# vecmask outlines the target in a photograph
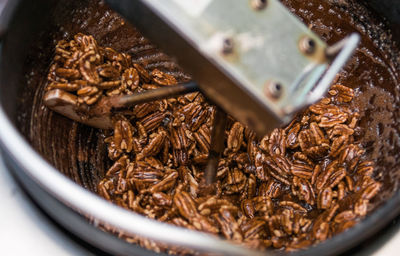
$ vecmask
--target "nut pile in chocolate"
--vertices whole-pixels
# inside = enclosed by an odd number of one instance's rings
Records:
[[[119,53],[112,49],[107,47],[103,48],[98,46],[96,41],[92,36],[88,36],[81,34],[76,34],[73,40],[68,42],[64,40],[60,41],[56,46],[54,59],[49,71],[48,78],[48,84],[45,90],[59,89],[74,93],[78,96],[78,104],[94,105],[102,95],[112,96],[123,94],[132,94],[147,89],[153,89],[157,87],[151,84],[139,87],[139,81],[142,83],[148,83],[153,79],[158,85],[165,86],[176,84],[175,78],[167,75],[157,70],[153,71],[150,76],[146,70],[138,64],[132,64],[131,57],[124,53]]]
[[[114,162],[98,186],[98,193],[105,199],[150,218],[180,226],[221,236],[236,243],[259,249],[271,247],[292,250],[306,247],[327,239],[353,226],[367,214],[369,202],[378,192],[382,185],[373,179],[374,162],[365,158],[365,151],[354,138],[354,133],[358,126],[358,113],[349,107],[355,93],[352,89],[342,85],[333,85],[328,96],[306,110],[285,128],[275,130],[261,140],[256,140],[253,132],[231,118],[226,131],[226,147],[218,168],[217,180],[212,189],[204,189],[203,172],[210,146],[210,137],[215,107],[209,104],[200,93],[193,93],[178,97],[137,105],[114,118],[114,131],[106,140],[110,159]],[[154,69],[150,74],[138,64],[132,64],[129,56],[111,49],[99,47],[93,37],[79,34],[72,41],[59,41],[48,78],[48,89],[57,88],[78,94],[80,104],[93,104],[104,95],[128,94],[175,84],[177,80],[167,74]],[[165,251],[167,247],[138,238],[129,238],[121,235],[128,240],[157,251]]]

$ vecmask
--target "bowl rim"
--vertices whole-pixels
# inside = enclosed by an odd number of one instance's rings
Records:
[[[92,192],[85,189],[65,176],[46,161],[28,142],[15,126],[3,108],[3,103],[0,99],[0,146],[22,170],[31,179],[50,195],[79,214],[94,217],[98,223],[108,224],[129,234],[137,235],[163,242],[209,252],[215,252],[230,255],[265,255],[265,252],[251,250],[231,243],[211,235],[195,231],[150,219],[111,203]],[[385,202],[373,211],[367,217],[350,229],[311,247],[292,253],[296,255],[329,255],[342,252],[358,244],[374,234],[385,226],[400,213],[400,190],[398,190]],[[0,46],[0,62],[4,61],[2,57],[4,48]],[[267,254],[275,254],[279,252],[271,251]]]
[[[265,255],[266,252],[251,250],[239,245],[235,245],[214,236],[150,219],[116,205],[85,189],[65,176],[51,165],[37,152],[33,148],[16,128],[6,114],[0,100],[0,146],[36,184],[52,196],[81,215],[94,217],[98,223],[105,223],[130,234],[137,235],[174,245],[184,246],[202,251],[213,252],[229,255]],[[381,229],[397,216],[400,211],[400,191],[397,191],[391,198],[381,205],[355,226],[323,242],[293,253],[295,255],[331,255],[342,252],[355,246],[364,240],[370,237]],[[276,254],[273,250],[267,254]]]
[[[85,189],[76,183],[66,177],[47,162],[43,157],[39,155],[19,132],[11,122],[7,116],[2,106],[0,106],[0,142],[1,146],[26,174],[43,189],[52,196],[82,215],[94,217],[98,223],[105,223],[123,231],[129,234],[138,235],[161,242],[168,243],[175,245],[184,246],[202,251],[211,251],[225,254],[236,255],[260,255],[259,251],[250,250],[243,247],[233,244],[211,235],[175,226],[150,219],[116,205]]]

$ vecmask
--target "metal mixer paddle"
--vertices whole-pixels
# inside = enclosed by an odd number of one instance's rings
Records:
[[[112,118],[113,112],[118,111],[118,109],[126,108],[134,105],[158,100],[179,95],[193,92],[198,90],[197,84],[193,82],[189,82],[187,83],[145,91],[140,93],[129,95],[120,95],[116,96],[102,97],[99,102],[94,105],[89,107],[85,105],[78,105],[76,100],[77,96],[59,89],[53,89],[45,93],[43,100],[46,106],[55,111],[75,121],[100,129],[113,129]]]
[[[289,122],[298,111],[320,99],[328,89],[331,83],[357,46],[359,39],[358,34],[353,34],[332,46],[328,46],[276,0],[233,1],[229,0],[165,0],[161,1],[149,0],[107,0],[111,7],[120,13],[140,29],[143,34],[167,53],[174,57],[178,62],[193,78],[201,92],[218,106],[212,134],[212,141],[205,175],[208,185],[213,182],[219,157],[224,147],[224,133],[227,113],[251,128],[260,136]],[[190,92],[197,89],[195,82],[187,84],[157,89],[134,95],[111,98],[104,97],[103,104],[93,108],[80,110],[72,105],[71,95],[55,90],[47,92],[44,99],[48,107],[70,118],[98,128],[111,128],[110,109],[169,97]],[[77,111],[90,111],[89,118],[82,119]]]

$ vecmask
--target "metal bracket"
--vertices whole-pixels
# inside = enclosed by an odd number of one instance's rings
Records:
[[[277,0],[262,0],[244,1],[218,0],[108,0],[107,2],[140,29],[142,33],[176,59],[185,70],[191,74],[207,97],[237,119],[254,129],[259,135],[263,135],[276,127],[287,123],[292,119],[294,112],[319,99],[327,89],[336,74],[351,55],[358,42],[358,35],[353,35],[332,48],[328,47],[322,40],[302,23]],[[327,53],[334,48],[340,51],[334,61]]]
[[[354,32],[353,34],[334,45],[330,47],[325,51],[328,56],[336,56],[330,66],[327,70],[324,75],[309,95],[304,105],[309,105],[314,103],[320,99],[326,92],[328,90],[331,83],[334,79],[337,74],[341,70],[348,60],[352,55],[354,51],[357,47],[360,41],[360,36]]]

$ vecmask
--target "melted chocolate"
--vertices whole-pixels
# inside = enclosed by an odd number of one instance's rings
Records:
[[[83,1],[60,1],[49,18],[48,24],[38,36],[36,45],[32,47],[30,57],[26,67],[27,80],[25,89],[22,93],[20,105],[19,124],[21,131],[41,155],[63,173],[89,190],[95,191],[97,182],[104,176],[104,172],[109,166],[106,155],[106,148],[103,141],[102,132],[73,122],[45,108],[42,103],[45,75],[49,66],[55,43],[61,39],[69,39],[78,32],[93,35],[100,44],[131,54],[134,61],[143,64],[149,71],[156,68],[174,75],[180,80],[188,79],[186,75],[180,70],[178,66],[141,36],[139,32],[125,22],[100,1],[92,0]],[[354,105],[360,112],[362,129],[358,130],[356,138],[368,149],[368,159],[373,159],[377,162],[376,175],[385,185],[383,191],[376,200],[375,206],[387,199],[397,190],[400,179],[400,161],[398,155],[400,142],[399,129],[399,73],[397,50],[393,43],[384,23],[364,7],[347,0],[339,1],[317,0],[285,0],[281,1],[331,45],[355,30],[362,35],[362,42],[355,55],[338,77],[337,82],[356,89],[357,93]]]

